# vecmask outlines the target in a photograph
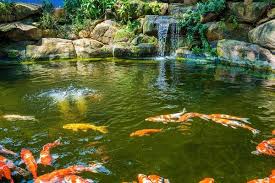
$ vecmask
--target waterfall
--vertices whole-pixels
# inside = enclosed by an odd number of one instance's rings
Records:
[[[165,53],[166,43],[166,41],[168,33],[169,25],[170,25],[169,18],[166,16],[160,16],[157,20],[156,22],[158,31],[158,42],[159,46],[158,50],[158,54],[160,57],[164,57]]]
[[[170,39],[170,56],[174,56],[176,55],[176,51],[178,47],[179,39],[179,33],[180,29],[178,25],[178,23],[174,18],[167,16],[159,16],[156,21],[158,33],[158,56],[163,57],[165,56],[166,48],[166,44],[168,36],[169,29],[170,27],[170,34],[171,32]]]
[[[171,38],[170,42],[171,40],[170,47],[170,55],[174,57],[175,55],[176,57],[176,51],[179,46],[179,35],[180,29],[178,25],[177,21],[174,20],[171,25]]]

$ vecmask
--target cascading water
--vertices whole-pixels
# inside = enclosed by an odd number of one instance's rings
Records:
[[[168,33],[169,25],[170,25],[169,18],[166,16],[160,16],[157,20],[156,22],[158,30],[158,42],[159,46],[158,50],[158,54],[160,57],[164,57],[165,55],[166,41]]]
[[[158,34],[158,55],[159,57],[163,57],[165,56],[166,48],[166,44],[168,36],[169,28],[170,28],[171,35],[170,38],[170,56],[175,56],[177,48],[178,48],[179,36],[179,32],[180,30],[177,21],[171,17],[167,16],[162,16],[158,17],[155,23],[157,24]]]
[[[170,47],[170,55],[174,57],[175,55],[176,57],[176,51],[179,46],[179,35],[180,29],[178,25],[178,22],[174,20],[174,22],[172,22],[171,27],[171,38],[170,42],[171,40]]]

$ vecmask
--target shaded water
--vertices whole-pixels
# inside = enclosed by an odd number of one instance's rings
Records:
[[[44,144],[55,140],[60,137],[65,144],[51,151],[56,155],[60,155],[53,167],[60,168],[75,164],[86,164],[93,161],[106,162],[105,166],[112,171],[112,175],[103,175],[83,174],[84,177],[93,178],[101,182],[118,182],[135,180],[138,173],[151,174],[158,174],[168,178],[173,183],[195,183],[204,177],[214,177],[218,182],[231,183],[245,182],[256,177],[266,177],[274,167],[275,159],[271,157],[257,156],[251,154],[258,142],[271,137],[271,130],[275,128],[275,82],[273,76],[260,74],[240,69],[218,66],[170,61],[154,62],[147,61],[139,62],[48,62],[39,64],[16,66],[0,66],[0,114],[10,114],[33,115],[40,121],[36,122],[24,121],[10,122],[0,119],[0,143],[15,151],[20,151],[24,146],[32,149],[36,157]],[[181,111],[184,107],[189,111],[205,113],[222,113],[251,118],[252,126],[262,131],[259,135],[254,136],[248,131],[241,129],[236,130],[212,123],[196,119],[191,123],[180,128],[178,124],[168,124],[152,123],[144,121],[146,117],[167,113],[173,113]],[[107,125],[109,129],[109,134],[102,134],[92,131],[86,132],[73,132],[62,128],[64,124],[84,122],[100,125]],[[147,137],[133,138],[128,137],[130,133],[143,128],[164,128],[164,132]],[[83,96],[90,92],[101,94],[101,99],[88,99]],[[51,169],[39,168],[42,173]]]

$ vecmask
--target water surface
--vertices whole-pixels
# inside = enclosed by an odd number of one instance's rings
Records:
[[[191,62],[161,61],[153,62],[149,61],[85,62],[50,62],[16,66],[0,66],[0,114],[10,114],[33,115],[40,121],[22,121],[10,122],[0,119],[0,143],[11,149],[19,152],[22,147],[29,147],[37,158],[43,144],[56,140],[61,136],[64,146],[53,149],[52,153],[59,156],[54,165],[55,169],[75,164],[88,164],[94,161],[106,162],[105,166],[112,171],[111,175],[97,175],[86,173],[83,177],[92,178],[101,182],[118,182],[135,180],[138,173],[151,174],[158,174],[168,178],[173,183],[195,183],[204,177],[214,177],[218,182],[231,183],[245,182],[256,177],[266,177],[274,167],[275,159],[271,157],[253,155],[256,144],[267,138],[271,138],[271,130],[275,128],[275,81],[273,75],[236,68],[231,68],[206,64],[195,64]],[[262,131],[259,135],[253,136],[251,132],[241,129],[234,130],[214,123],[196,119],[186,125],[153,123],[144,121],[146,117],[162,114],[179,112],[185,108],[189,111],[204,113],[222,113],[251,118],[252,126]],[[73,132],[62,128],[64,124],[81,122],[108,126],[109,130],[108,135],[92,131],[86,132]],[[164,132],[147,137],[133,138],[128,137],[130,133],[143,128],[163,128]],[[100,99],[88,99],[84,97],[88,93],[96,93],[101,95]],[[40,174],[53,169],[40,167]]]

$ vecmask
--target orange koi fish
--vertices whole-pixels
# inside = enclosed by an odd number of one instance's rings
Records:
[[[272,133],[272,135],[275,135],[275,130],[273,130]]]
[[[151,175],[147,176],[143,174],[138,174],[138,183],[169,183],[171,182],[167,179],[164,179],[164,178],[157,175]]]
[[[46,165],[51,166],[53,158],[52,157],[50,153],[50,149],[58,146],[62,144],[61,143],[60,140],[57,140],[52,143],[49,143],[43,146],[43,148],[41,152],[40,151],[40,156],[39,163],[46,166]]]
[[[270,176],[263,179],[257,179],[246,182],[249,183],[275,183],[275,170],[272,170],[272,174]]]
[[[161,122],[165,123],[170,122],[175,122],[186,112],[185,108],[182,112],[173,114],[162,115],[151,117],[145,119],[145,121],[156,122]]]
[[[248,129],[249,130],[254,134],[256,134],[260,132],[259,130],[253,128],[248,125],[247,125],[235,120],[231,120],[219,118],[212,117],[208,115],[208,120],[209,119],[210,119],[215,122],[221,124],[225,126],[228,126],[235,129],[239,127],[240,128]],[[203,115],[206,116],[207,116],[207,115]]]
[[[259,144],[258,145],[256,148],[256,151],[252,153],[259,154],[263,154],[271,156],[275,156],[275,138],[273,138],[269,140],[265,140]]]
[[[250,124],[249,120],[248,122],[249,118],[243,118],[235,116],[228,115],[224,114],[209,114],[211,115],[207,115],[210,116],[212,118],[220,118],[224,119],[233,120],[241,121],[245,123],[249,123]]]
[[[139,130],[134,132],[130,134],[130,137],[137,137],[148,136],[154,133],[158,133],[162,131],[162,129],[142,129],[144,130]]]
[[[14,183],[14,182],[11,176],[11,171],[9,167],[4,162],[0,162],[0,180],[2,180],[2,176],[3,177],[10,181],[10,183]]]
[[[27,169],[32,173],[34,179],[38,178],[37,177],[37,164],[34,157],[33,156],[31,151],[27,149],[24,149],[24,147],[21,151],[21,158],[26,165]]]
[[[69,176],[65,176],[62,182],[63,183],[95,183],[93,180],[89,179],[84,179],[81,177],[74,175],[67,175]]]
[[[29,175],[29,173],[25,170],[21,168],[16,166],[12,161],[2,156],[0,156],[0,162],[2,162],[6,164],[11,170],[15,170],[17,172],[21,175],[25,177]]]
[[[55,181],[57,182],[65,178],[66,176],[71,175],[77,174],[87,171],[85,172],[99,173],[103,173],[110,174],[110,171],[100,164],[93,164],[86,167],[81,165],[77,165],[71,166],[67,168],[56,170],[52,172],[38,177],[34,182],[35,183],[51,183]]]
[[[206,178],[202,180],[198,183],[214,183],[214,179],[212,178]]]
[[[16,153],[12,151],[5,148],[4,146],[0,145],[0,153],[3,154],[7,154],[14,155],[15,157]]]

